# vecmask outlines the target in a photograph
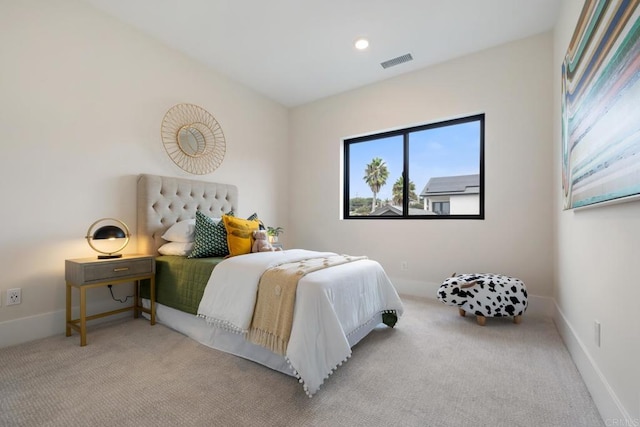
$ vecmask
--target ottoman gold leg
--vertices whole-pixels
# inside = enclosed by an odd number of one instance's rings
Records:
[[[522,319],[522,316],[520,315],[516,315],[518,316],[514,316],[513,322],[516,324],[520,324]]]
[[[464,309],[460,308],[459,309],[459,315],[463,317],[465,317],[466,313]]]
[[[487,319],[483,316],[478,316],[476,317],[477,323],[481,326],[485,326],[486,320]]]

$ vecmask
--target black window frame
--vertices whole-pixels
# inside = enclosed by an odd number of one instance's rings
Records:
[[[405,128],[352,138],[343,139],[343,220],[415,220],[439,220],[446,219],[485,220],[484,150],[485,142],[485,113],[473,115]],[[403,169],[402,176],[404,184],[409,182],[409,135],[414,132],[471,122],[478,121],[480,127],[479,144],[479,214],[433,215],[409,215],[409,185],[403,185],[403,206],[401,215],[350,215],[349,185],[351,172],[349,166],[349,148],[353,144],[397,136],[403,136]]]

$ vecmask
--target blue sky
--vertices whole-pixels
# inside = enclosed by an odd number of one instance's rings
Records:
[[[411,133],[409,142],[410,152],[409,179],[416,185],[416,193],[419,194],[431,177],[475,174],[479,174],[479,161],[480,151],[479,147],[480,121],[475,121],[454,125],[444,126]],[[372,197],[372,191],[363,179],[365,172],[366,166],[375,157],[380,157],[386,162],[389,173],[386,185],[381,189],[378,198],[383,200],[391,197],[393,183],[402,175],[402,135],[376,140],[350,144],[350,198],[357,197]]]

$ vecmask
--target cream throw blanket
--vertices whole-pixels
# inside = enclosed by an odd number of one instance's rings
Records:
[[[291,332],[297,288],[299,280],[306,275],[318,270],[368,258],[364,256],[357,257],[344,255],[335,255],[326,257],[305,259],[301,261],[283,264],[267,270],[261,277],[259,284],[256,304],[248,336],[249,341],[267,348],[278,354],[285,355]]]

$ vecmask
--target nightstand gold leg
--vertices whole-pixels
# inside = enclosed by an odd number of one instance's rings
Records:
[[[151,325],[155,325],[155,305],[156,297],[155,293],[156,289],[155,282],[155,276],[150,277],[150,312],[151,310],[150,319],[150,323]]]
[[[140,307],[141,305],[139,293],[139,288],[141,281],[142,280],[136,280],[134,283],[134,303],[133,310],[134,318],[138,318],[140,313]]]
[[[86,346],[86,291],[85,287],[80,287],[80,329],[81,341],[80,346]]]
[[[71,336],[71,329],[70,325],[71,317],[71,311],[72,299],[71,286],[68,281],[67,283],[66,281],[66,314],[65,333],[67,337]]]

